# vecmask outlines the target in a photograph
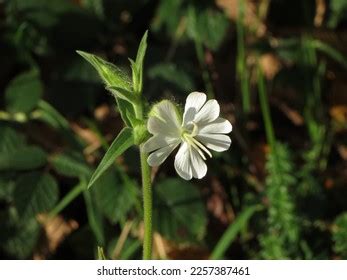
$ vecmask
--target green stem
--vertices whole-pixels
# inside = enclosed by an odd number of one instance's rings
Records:
[[[202,69],[202,75],[205,86],[207,93],[208,98],[210,99],[215,97],[215,93],[214,92],[210,75],[208,70],[206,67],[206,65],[204,57],[204,49],[202,43],[196,40],[195,41],[195,47],[196,51],[200,66]]]
[[[140,148],[141,170],[142,174],[143,196],[144,220],[144,230],[143,253],[143,260],[147,260],[151,259],[152,251],[152,198],[151,179],[151,175],[150,168],[147,162],[148,154],[144,152],[142,146]]]
[[[265,84],[264,76],[261,68],[259,64],[258,65],[257,69],[258,75],[258,86],[260,105],[264,121],[265,130],[268,143],[270,144],[271,151],[275,156],[276,154],[276,140],[273,127],[270,111]]]
[[[143,145],[140,145],[140,150],[141,172],[142,178],[143,200],[144,229],[143,252],[143,260],[150,260],[152,257],[152,238],[153,240],[152,231],[152,200],[151,177],[151,172],[150,167],[147,162],[148,154],[143,151]],[[136,117],[141,120],[143,120],[143,111],[142,104],[140,103],[136,105],[138,106],[134,106]]]
[[[236,64],[237,68],[237,74],[239,81],[241,83],[242,103],[244,113],[249,113],[250,109],[250,91],[248,79],[249,75],[246,63],[245,37],[244,22],[245,5],[244,0],[239,0],[238,11],[238,15],[236,24],[237,30],[237,60]]]
[[[86,188],[85,183],[81,181],[80,183],[75,186],[72,190],[65,195],[65,196],[56,206],[49,214],[49,217],[53,217],[57,215],[68,205]]]

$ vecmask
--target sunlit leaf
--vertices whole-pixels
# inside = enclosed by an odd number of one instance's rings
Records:
[[[115,159],[119,156],[130,147],[134,144],[133,131],[131,128],[124,128],[115,139],[105,154],[102,160],[94,173],[91,178],[88,185],[88,188],[92,186],[99,177],[114,163]]]

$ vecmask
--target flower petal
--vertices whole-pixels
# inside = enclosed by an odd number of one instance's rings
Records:
[[[178,145],[178,143],[175,143],[168,146],[166,146],[157,150],[150,154],[147,160],[148,164],[151,166],[158,166],[162,164],[171,153]]]
[[[194,122],[201,125],[204,124],[211,122],[212,122],[217,119],[220,113],[220,107],[217,101],[213,99],[209,100],[208,100],[198,113],[195,115]]]
[[[217,118],[216,120],[207,124],[201,128],[199,128],[199,134],[220,133],[229,133],[232,131],[232,127],[231,123],[227,120],[223,118]]]
[[[177,144],[181,141],[180,140],[179,138],[175,138],[161,134],[156,134],[146,141],[143,146],[144,151],[148,153],[153,151],[164,147],[173,144]]]
[[[228,150],[230,146],[231,142],[231,140],[229,136],[221,134],[200,134],[195,137],[195,138],[203,143],[206,147],[215,151],[220,152]]]
[[[164,100],[154,106],[150,113],[150,116],[147,125],[148,131],[152,134],[161,134],[175,136],[179,135],[180,127],[180,118],[177,109],[174,104],[167,100]]]
[[[199,153],[194,149],[190,149],[190,156],[192,172],[193,177],[199,179],[203,178],[206,175],[207,171],[207,167],[204,161]]]
[[[205,94],[201,92],[193,92],[188,95],[188,96],[186,100],[185,108],[183,118],[183,123],[184,125],[193,120],[196,114],[206,102],[206,94]]]
[[[187,180],[191,180],[192,178],[192,172],[190,158],[189,147],[187,143],[183,142],[180,147],[175,157],[175,163],[174,163],[176,171],[183,179]]]

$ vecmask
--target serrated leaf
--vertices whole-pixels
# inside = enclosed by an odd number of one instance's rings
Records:
[[[80,158],[78,158],[70,154],[59,154],[52,157],[51,160],[53,167],[59,174],[69,177],[80,177],[82,176],[88,178],[91,174],[91,170],[85,162]]]
[[[187,25],[187,30],[188,36],[192,39],[202,43],[210,49],[215,50],[219,47],[223,40],[227,30],[229,22],[225,15],[221,12],[216,10],[210,9],[200,9],[194,6],[190,6],[188,10]]]
[[[28,170],[37,168],[42,166],[46,163],[46,159],[47,155],[41,148],[34,146],[26,146],[25,139],[21,134],[16,132],[14,129],[4,126],[0,125],[0,171],[11,170]]]
[[[204,236],[207,222],[206,211],[199,192],[195,185],[178,179],[166,179],[154,187],[154,201],[156,201],[153,218],[154,225],[155,229],[161,233],[167,239],[178,241],[188,241],[192,242],[201,240]]]
[[[88,188],[90,188],[110,166],[114,163],[115,159],[119,156],[130,147],[134,144],[133,131],[131,128],[126,127],[121,131],[112,143],[109,149],[108,149],[99,165],[89,181]]]
[[[33,146],[29,146],[27,147],[21,147],[15,150],[5,150],[0,153],[0,170],[26,170],[35,169],[44,165],[46,162],[47,155],[41,148]]]
[[[14,204],[18,212],[19,217],[23,220],[35,217],[39,213],[47,212],[52,209],[58,200],[59,192],[58,186],[56,181],[51,175],[47,174],[43,174],[36,172],[21,175],[16,183],[14,194]]]
[[[17,226],[11,230],[11,233],[6,242],[2,244],[4,251],[10,256],[14,258],[21,259],[26,259],[31,255],[39,237],[40,229],[39,225],[35,219],[31,219],[25,223]]]
[[[109,169],[95,184],[96,186],[94,189],[97,204],[99,208],[103,213],[112,223],[116,223],[121,220],[125,218],[127,213],[134,205],[137,199],[137,188],[136,184],[132,181],[127,179],[121,178],[117,174],[113,169]]]
[[[38,71],[32,70],[21,74],[16,77],[10,82],[5,91],[5,98],[6,108],[8,112],[15,113],[19,112],[28,113],[33,110],[36,106],[42,95],[43,91],[43,86],[41,81],[39,75]]]

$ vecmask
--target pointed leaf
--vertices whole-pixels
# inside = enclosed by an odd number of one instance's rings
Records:
[[[143,64],[146,51],[147,47],[147,43],[148,31],[146,31],[141,40],[138,50],[135,65],[131,59],[132,70],[133,68],[133,79],[135,92],[140,93],[142,92],[143,80]],[[134,75],[135,71],[136,75]]]
[[[130,147],[134,144],[133,131],[131,128],[124,128],[119,134],[113,142],[110,147],[107,151],[103,158],[101,162],[92,176],[88,185],[89,189],[95,182],[113,163],[118,156],[119,156]]]
[[[127,101],[132,104],[134,104],[138,103],[136,96],[132,93],[124,89],[114,86],[109,86],[111,87],[107,87],[107,91],[108,90],[116,97],[114,98],[119,98]]]
[[[245,228],[249,220],[257,210],[258,211],[263,208],[262,207],[261,205],[257,205],[246,208],[243,212],[238,215],[234,221],[230,225],[224,233],[220,240],[218,242],[213,251],[211,255],[211,259],[219,259],[223,258],[225,252],[230,246],[237,236],[237,234],[241,232],[241,230]]]
[[[86,52],[80,51],[76,51],[80,55],[90,63],[96,69],[106,85],[107,86],[116,86],[124,89],[128,91],[131,91],[131,83],[127,75],[121,70],[116,66],[113,64],[108,62],[97,56]]]

